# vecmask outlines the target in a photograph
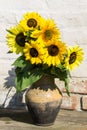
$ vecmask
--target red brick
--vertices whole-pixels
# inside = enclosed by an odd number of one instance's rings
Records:
[[[80,97],[76,95],[71,95],[70,97],[66,95],[64,96],[63,97],[61,108],[66,109],[71,109],[72,110],[79,109],[80,105]]]
[[[84,80],[84,81],[81,79],[76,78],[78,79],[73,79],[70,83],[70,92],[83,94],[87,94],[87,80]]]
[[[82,109],[85,110],[87,110],[87,96],[83,96],[81,101],[82,105]]]
[[[83,80],[83,78],[72,78],[71,80],[70,78],[69,87],[69,91],[72,93],[85,94],[87,94],[87,80]],[[59,87],[62,92],[66,92],[64,85],[64,82],[57,80],[56,79],[56,83],[58,87]]]

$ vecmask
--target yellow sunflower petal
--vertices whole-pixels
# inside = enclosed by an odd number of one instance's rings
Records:
[[[60,32],[58,28],[57,27],[57,26],[53,20],[47,19],[48,20],[44,20],[43,24],[40,26],[40,30],[33,31],[35,32],[32,34],[34,37],[38,37],[38,40],[41,42],[45,42],[47,45],[48,42],[53,40],[54,39],[59,39],[60,41]]]
[[[26,42],[25,47],[23,51],[27,61],[28,59],[31,63],[32,64],[38,64],[42,62],[42,57],[43,53],[42,49],[38,43],[37,42],[39,41],[34,41],[36,42],[32,41],[31,44],[27,43]]]
[[[25,41],[24,30],[20,25],[17,25],[12,28],[10,28],[6,37],[7,39],[7,44],[12,52],[15,52],[16,54],[20,54],[18,53],[23,52],[23,49],[25,45]]]
[[[48,46],[45,47],[44,50],[43,62],[49,65],[50,67],[50,65],[57,66],[61,63],[64,58],[64,54],[68,53],[67,52],[66,45],[63,43],[59,41],[54,40],[51,42],[49,42]]]
[[[83,55],[84,55],[83,51],[81,47],[77,45],[73,46],[75,47],[70,47],[68,50],[68,56],[66,60],[65,65],[67,69],[72,70],[77,67],[82,63],[83,59]]]
[[[34,12],[26,12],[28,13],[24,14],[24,16],[22,20],[20,20],[20,24],[24,29],[26,31],[37,28],[39,28],[40,24],[42,23],[42,19],[43,19],[38,13]]]

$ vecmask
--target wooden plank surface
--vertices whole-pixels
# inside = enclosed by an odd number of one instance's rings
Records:
[[[59,114],[58,115],[54,124],[55,125],[50,126],[46,127],[48,126],[38,126],[34,125],[30,116],[28,112],[24,110],[4,110],[6,109],[2,110],[0,108],[0,130],[87,130],[87,112],[85,111],[83,112],[79,111],[81,112],[74,111],[64,110],[60,110]]]

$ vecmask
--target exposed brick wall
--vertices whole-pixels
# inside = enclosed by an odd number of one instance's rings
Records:
[[[63,100],[61,108],[65,109],[78,110],[78,111],[81,110],[87,110],[87,78],[81,78],[83,77],[79,78],[81,77],[77,78],[79,77],[70,79],[69,88],[70,92],[70,96],[71,97],[67,96],[66,91],[64,85],[64,83],[60,81],[57,79],[56,78],[56,83],[59,87],[60,89],[63,93]]]
[[[17,56],[14,54],[7,54],[8,50],[9,50],[6,44],[6,37],[5,39],[6,33],[6,29],[7,29],[18,22],[22,16],[22,14],[26,12],[27,11],[36,11],[45,17],[50,17],[54,19],[58,25],[60,29],[62,37],[62,40],[66,42],[69,45],[73,45],[77,42],[84,50],[85,57],[83,62],[79,68],[75,70],[71,73],[72,77],[71,81],[70,82],[70,88],[71,96],[69,97],[66,95],[63,83],[58,83],[58,81],[56,81],[57,84],[63,92],[64,97],[63,98],[63,102],[61,107],[65,109],[83,110],[87,110],[87,72],[86,74],[87,66],[87,0],[18,0],[1,0],[0,3],[0,107],[21,108],[25,107],[24,104],[24,98],[22,98],[22,93],[19,97],[15,94],[14,75],[15,77],[14,69],[11,65]]]

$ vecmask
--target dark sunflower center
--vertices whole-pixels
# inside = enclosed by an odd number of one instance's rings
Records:
[[[37,25],[37,21],[33,18],[30,18],[27,22],[28,27],[34,27],[34,29]]]
[[[31,48],[30,51],[30,55],[33,57],[38,57],[38,52],[35,48]]]
[[[18,34],[17,35],[15,39],[16,42],[19,46],[24,47],[25,45],[25,40],[26,36],[24,36],[24,34],[22,32]]]
[[[56,56],[58,54],[59,50],[57,46],[56,45],[52,45],[48,47],[48,51],[49,55],[54,56]]]
[[[52,38],[52,34],[51,30],[46,30],[45,33],[45,38],[49,40]]]
[[[69,64],[71,64],[75,62],[76,58],[76,52],[72,52],[74,53],[71,53],[69,61]]]

